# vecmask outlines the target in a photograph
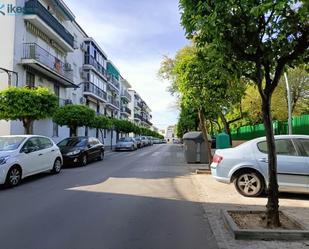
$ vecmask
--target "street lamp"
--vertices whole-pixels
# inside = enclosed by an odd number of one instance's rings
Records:
[[[285,80],[287,93],[288,107],[288,132],[291,136],[292,132],[292,116],[291,99],[291,93],[289,84],[287,75],[288,74],[284,73]]]

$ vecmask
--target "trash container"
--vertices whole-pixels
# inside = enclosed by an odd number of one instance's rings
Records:
[[[230,138],[228,134],[224,133],[221,133],[216,136],[216,149],[222,149],[229,148],[231,147],[230,142]]]
[[[208,154],[206,150],[206,144],[204,140],[202,132],[189,132],[185,134],[184,134],[183,138],[184,148],[185,159],[187,163],[207,163],[209,162],[208,158]],[[211,146],[211,136],[209,135],[208,134],[209,146]]]

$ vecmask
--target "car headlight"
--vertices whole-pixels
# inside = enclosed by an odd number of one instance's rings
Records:
[[[80,150],[76,150],[69,152],[65,155],[69,156],[76,155],[80,153],[82,151]]]
[[[2,165],[6,163],[10,156],[3,156],[5,157],[0,157],[0,165]]]

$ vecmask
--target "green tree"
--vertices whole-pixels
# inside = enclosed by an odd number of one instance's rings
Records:
[[[58,106],[58,99],[49,89],[40,87],[32,89],[26,88],[22,88],[10,87],[10,88],[0,91],[0,119],[9,120],[20,120],[23,124],[25,134],[32,134],[33,130],[33,122],[37,120],[49,118],[51,117]]]
[[[241,81],[236,69],[236,64],[230,64],[226,65],[227,58],[216,53],[212,46],[207,45],[199,49],[194,45],[182,49],[178,52],[173,60],[167,58],[161,63],[161,67],[159,71],[161,78],[171,81],[170,93],[180,93],[181,102],[185,108],[190,108],[196,110],[198,115],[200,128],[206,141],[208,131],[207,122],[212,128],[214,123],[209,121],[217,120],[219,114],[223,121],[227,132],[230,133],[229,126],[231,122],[227,121],[223,112],[224,109],[230,109],[232,105],[239,103],[245,88],[245,81]],[[209,158],[212,158],[209,145],[207,149]]]
[[[100,131],[102,138],[103,141],[103,129],[111,129],[112,127],[112,120],[109,118],[105,116],[99,115],[100,116],[95,116],[92,122],[89,126],[89,127],[98,129]]]
[[[189,38],[193,37],[202,48],[206,44],[212,44],[219,53],[229,57],[227,64],[236,63],[241,66],[243,75],[255,82],[262,100],[262,111],[266,134],[269,161],[268,168],[269,181],[268,188],[267,217],[267,225],[276,227],[280,226],[277,174],[277,160],[272,123],[271,106],[271,97],[278,84],[285,67],[308,61],[309,32],[308,13],[309,1],[281,0],[264,0],[260,1],[242,0],[218,1],[186,0],[180,0],[181,21]]]
[[[199,124],[199,119],[197,113],[197,111],[192,108],[189,108],[182,104],[181,103],[180,109],[181,107],[179,117],[176,129],[176,134],[178,138],[182,138],[185,133],[190,131],[194,131],[198,130]]]
[[[54,122],[61,126],[67,125],[70,129],[70,136],[77,136],[77,128],[80,127],[87,126],[92,127],[95,121],[94,122],[95,116],[95,111],[92,109],[84,105],[65,105],[65,106],[58,108],[53,117]]]

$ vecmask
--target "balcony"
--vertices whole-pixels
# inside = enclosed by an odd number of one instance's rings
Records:
[[[107,79],[109,84],[110,82],[110,86],[111,85],[115,88],[117,89],[115,90],[119,90],[120,85],[118,81],[114,76],[107,72]]]
[[[107,72],[105,68],[96,61],[94,57],[86,53],[85,56],[84,62],[84,66],[90,65],[91,66],[95,68],[100,74],[106,78],[107,76]]]
[[[38,0],[28,0],[25,4],[25,12],[24,19],[28,21],[34,25],[47,35],[54,40],[67,51],[73,52],[74,48],[74,38],[72,34],[47,10]]]
[[[134,119],[136,119],[141,121],[142,120],[142,116],[139,114],[134,114]]]
[[[21,62],[21,64],[29,66],[38,71],[62,84],[66,87],[73,87],[78,88],[73,82],[73,72],[71,64],[62,62],[60,59],[54,56],[44,49],[35,43],[24,43],[23,46],[23,56]]]
[[[131,102],[131,96],[128,91],[124,90],[121,95],[122,98],[128,100],[126,101]]]
[[[107,93],[103,90],[91,82],[84,82],[82,83],[83,87],[83,94],[87,96],[89,96],[93,98],[102,102],[107,102]]]
[[[125,106],[124,105],[121,109],[121,112],[126,114],[131,115],[131,111],[130,108],[129,108]]]
[[[117,109],[119,109],[119,101],[115,100],[117,99],[110,97],[112,96],[108,96],[108,102],[107,103],[108,105]]]

